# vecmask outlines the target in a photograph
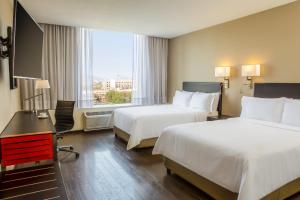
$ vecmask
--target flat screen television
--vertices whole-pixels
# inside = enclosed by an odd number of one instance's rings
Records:
[[[14,18],[12,32],[12,40],[11,59],[11,68],[10,72],[12,77],[15,78],[36,79],[40,79],[42,75],[42,55],[43,35],[43,31],[41,28],[17,0],[14,0]]]

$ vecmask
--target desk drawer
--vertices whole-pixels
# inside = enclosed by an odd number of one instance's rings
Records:
[[[11,155],[8,155],[4,156],[3,154],[3,160],[14,160],[30,158],[36,157],[45,156],[47,157],[52,155],[54,153],[49,149],[47,149],[47,150],[31,152],[27,153],[23,153]]]
[[[41,134],[39,135],[30,135],[26,136],[14,137],[5,138],[1,139],[2,161],[2,163],[4,166],[17,164],[22,163],[38,161],[43,160],[53,159],[53,134]]]
[[[45,155],[41,156],[38,156],[26,158],[19,159],[13,160],[2,160],[2,165],[5,166],[13,165],[26,163],[40,161],[45,160],[49,160],[53,159],[53,156],[50,156]]]
[[[16,148],[14,149],[6,148],[2,154],[3,157],[11,155],[13,155],[27,153],[41,151],[46,151],[51,150],[52,147],[49,145],[43,145],[39,146],[21,148]]]
[[[29,141],[14,143],[2,144],[2,150],[6,152],[7,151],[19,149],[26,148],[33,148],[39,146],[48,146],[52,144],[52,140],[40,140],[38,141],[39,140],[30,142]]]
[[[9,137],[1,139],[1,143],[2,145],[9,144],[14,143],[12,144],[18,143],[22,143],[27,141],[31,142],[35,141],[48,140],[52,140],[52,133],[48,133],[48,134],[29,135],[25,136],[13,137]]]

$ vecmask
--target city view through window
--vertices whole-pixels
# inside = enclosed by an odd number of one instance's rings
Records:
[[[114,32],[110,31],[95,30],[93,33],[93,89],[94,105],[116,104],[131,103],[132,81],[133,53],[133,35],[129,33]]]

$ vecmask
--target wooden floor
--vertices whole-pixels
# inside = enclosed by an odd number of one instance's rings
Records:
[[[62,200],[67,200],[67,196],[58,165],[55,162],[54,164],[44,165],[26,168],[13,170],[14,171],[1,172],[0,179],[0,200],[44,200],[48,199]]]
[[[164,167],[162,158],[159,156],[151,156],[151,149],[126,151],[126,145],[118,139],[116,139],[111,131],[106,131],[102,132],[74,133],[65,136],[61,143],[62,145],[71,144],[81,153],[79,160],[75,160],[73,156],[63,152],[59,153],[59,158],[62,172],[68,196],[70,200],[125,200],[129,199],[142,200],[192,200],[196,199],[207,200],[212,199],[201,191],[175,175],[167,175]],[[300,199],[300,195],[292,198],[293,200]]]

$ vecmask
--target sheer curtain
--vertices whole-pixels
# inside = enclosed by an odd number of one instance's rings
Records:
[[[167,66],[168,44],[168,40],[160,38],[152,37],[141,35],[134,35],[134,55],[133,78],[132,103],[140,105],[144,105],[159,104],[166,103],[167,77]]]
[[[89,106],[92,99],[91,95],[92,87],[92,35],[91,30],[66,26],[46,24],[41,24],[44,31],[42,66],[42,79],[49,80],[50,86],[50,90],[44,90],[44,104],[47,109],[55,109],[57,100],[73,100],[77,102],[77,106],[81,107],[84,106]],[[23,100],[38,93],[33,88],[33,80],[21,80],[20,82],[21,98]],[[41,109],[41,98],[36,98],[37,109]],[[27,103],[23,105],[23,109],[31,109],[34,105]]]
[[[82,28],[78,28],[77,31],[78,34],[77,39],[77,50],[78,48],[77,55],[78,60],[77,67],[77,101],[78,107],[92,107],[93,105],[93,93],[92,89],[93,81],[93,34],[91,30],[90,29]]]

